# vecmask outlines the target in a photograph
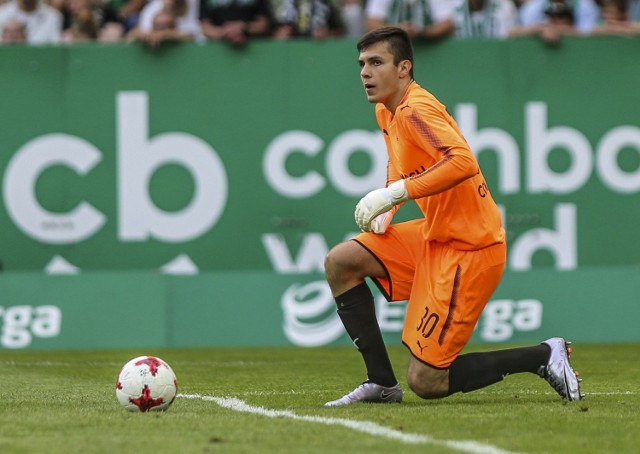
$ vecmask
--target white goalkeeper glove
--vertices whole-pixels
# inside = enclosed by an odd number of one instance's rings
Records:
[[[370,231],[377,234],[381,234],[385,233],[387,228],[390,224],[392,220],[393,216],[393,209],[383,213],[379,215],[371,221],[371,226]]]
[[[406,189],[404,180],[401,179],[384,188],[374,190],[370,192],[361,199],[357,205],[355,211],[355,217],[356,223],[361,230],[365,232],[372,231],[372,221],[379,215],[389,211],[392,207],[405,201],[410,198]]]

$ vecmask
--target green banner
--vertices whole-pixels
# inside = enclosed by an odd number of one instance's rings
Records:
[[[193,276],[173,276],[147,272],[123,271],[119,272],[91,272],[78,276],[48,276],[42,273],[7,273],[0,275],[0,349],[43,349],[234,346],[269,346],[292,345],[307,347],[350,343],[336,312],[334,302],[322,275],[288,276],[265,272],[206,272]],[[493,343],[536,343],[549,337],[561,335],[578,342],[640,342],[640,333],[637,327],[637,296],[640,292],[640,270],[602,268],[561,273],[550,270],[539,270],[526,273],[508,273],[484,311],[471,342],[476,344]],[[406,303],[388,303],[372,285],[376,300],[377,316],[387,342],[400,343]]]
[[[167,268],[193,272],[200,270],[269,270],[288,273],[320,271],[325,250],[355,231],[351,210],[360,196],[385,181],[384,146],[360,83],[356,51],[352,40],[323,42],[256,42],[241,52],[218,44],[173,46],[154,51],[141,46],[0,47],[0,86],[4,87],[0,110],[0,173],[2,180],[0,259],[5,270],[139,270]],[[446,103],[478,155],[494,196],[501,206],[509,236],[509,268],[518,272],[539,265],[568,271],[586,266],[621,266],[638,264],[640,242],[631,241],[640,226],[640,143],[638,39],[606,38],[598,39],[566,39],[558,49],[527,39],[496,42],[454,41],[416,48],[416,79]],[[401,218],[413,217],[415,210],[402,209]]]
[[[354,40],[254,42],[241,51],[216,43],[170,46],[154,50],[135,45],[86,45],[51,47],[0,47],[0,173],[2,197],[0,201],[0,348],[64,348],[163,345],[320,345],[347,342],[322,277],[324,257],[330,247],[354,234],[353,208],[362,194],[383,184],[386,171],[384,143],[361,85]],[[434,45],[416,45],[415,79],[446,103],[475,151],[503,215],[509,242],[507,273],[475,333],[473,342],[528,342],[559,334],[585,341],[638,341],[638,330],[630,324],[637,312],[640,215],[640,91],[635,89],[640,77],[640,38],[564,38],[560,47],[549,48],[534,38],[499,41],[449,41]],[[379,321],[390,341],[398,341],[404,305],[388,305],[377,295]],[[418,215],[410,203],[397,214],[397,221]]]

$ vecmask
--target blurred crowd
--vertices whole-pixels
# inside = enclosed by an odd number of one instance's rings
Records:
[[[517,36],[538,36],[546,42],[555,43],[564,35],[640,35],[640,0],[0,0],[0,45],[15,44],[37,45],[42,44],[67,44],[93,42],[140,42],[153,47],[169,42],[220,40],[235,46],[242,46],[249,40],[256,38],[281,40],[296,39],[318,40],[343,37],[358,38],[366,31],[385,25],[396,25],[405,29],[414,40],[473,39],[504,39]]]

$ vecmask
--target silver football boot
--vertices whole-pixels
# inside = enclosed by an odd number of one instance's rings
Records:
[[[386,387],[367,381],[358,386],[356,389],[339,399],[325,403],[324,406],[329,407],[347,405],[360,402],[381,403],[401,403],[403,396],[403,391],[399,383],[392,387]]]
[[[585,394],[581,392],[580,385],[581,379],[578,372],[574,371],[570,363],[569,357],[572,351],[570,345],[572,344],[559,337],[555,337],[542,342],[551,348],[551,352],[550,357],[546,366],[541,366],[540,371],[537,373],[548,382],[558,393],[562,397],[567,400],[572,401],[580,400],[584,398]]]

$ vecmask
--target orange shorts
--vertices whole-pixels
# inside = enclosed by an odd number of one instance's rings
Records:
[[[402,337],[402,341],[416,358],[427,364],[437,368],[448,368],[468,342],[484,308],[501,279],[506,261],[506,243],[497,244],[482,249],[469,251],[453,249],[446,243],[425,240],[422,230],[424,219],[390,225],[384,235],[363,232],[354,239],[373,254],[383,266],[387,274],[386,278],[374,278],[375,282],[388,301],[408,301]]]

